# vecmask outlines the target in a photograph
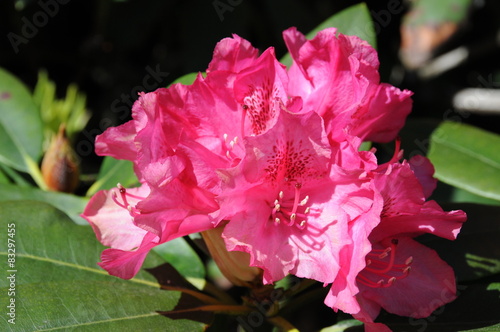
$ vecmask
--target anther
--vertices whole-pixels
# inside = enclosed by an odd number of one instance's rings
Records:
[[[277,224],[280,224],[280,220],[281,222],[280,218],[277,218],[276,216],[275,221]]]
[[[121,194],[125,194],[126,193],[126,189],[119,183],[117,183],[117,187],[119,190]]]
[[[305,196],[305,197],[299,204],[299,206],[303,206],[306,205],[309,199],[309,196]]]

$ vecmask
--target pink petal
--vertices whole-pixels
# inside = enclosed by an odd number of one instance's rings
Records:
[[[82,215],[89,223],[92,227],[95,233],[97,238],[103,245],[123,250],[129,250],[139,246],[146,232],[146,231],[136,226],[133,221],[133,218],[128,210],[122,206],[119,206],[112,197],[113,193],[118,194],[116,200],[122,201],[118,188],[116,188],[109,191],[100,191],[94,195],[87,205]],[[140,188],[133,188],[127,189],[127,193],[137,196],[147,196],[149,192],[149,188],[144,185]],[[128,202],[131,206],[135,206],[139,200],[128,196]]]
[[[221,40],[216,46],[213,54],[213,58],[208,67],[207,72],[208,73],[216,71],[224,71],[239,72],[244,68],[249,67],[258,55],[258,50],[251,46],[251,44],[246,40],[234,34],[232,38],[226,38]]]
[[[148,232],[144,237],[142,243],[138,249],[131,251],[127,251],[116,249],[105,249],[101,255],[101,262],[97,264],[104,269],[110,274],[124,279],[131,279],[137,274],[150,250],[155,246],[159,244],[158,242],[154,241],[158,237]]]
[[[285,89],[288,83],[285,68],[276,60],[273,49],[267,49],[252,66],[242,71],[238,74],[234,83],[234,92],[236,100],[239,104],[244,105],[246,116],[245,122],[250,122],[250,128],[245,128],[245,136],[256,135],[261,134],[274,125],[278,116],[280,110],[286,103],[288,99]]]
[[[162,242],[192,233],[199,232],[213,227],[208,214],[217,210],[218,206],[214,199],[213,194],[195,186],[183,182],[177,177],[167,185],[157,188],[153,188],[151,193],[148,198],[140,202],[137,206],[141,213],[135,217],[135,224],[140,227],[160,237]]]
[[[437,185],[437,179],[433,177],[435,171],[433,166],[429,159],[421,155],[417,155],[412,157],[409,161],[410,166],[415,175],[423,188],[424,194],[426,199],[430,197]]]
[[[96,137],[95,148],[96,154],[103,156],[110,156],[114,158],[135,161],[137,156],[137,150],[134,144],[134,139],[136,134],[134,121],[130,121],[120,126],[108,128],[105,132]]]
[[[288,88],[289,94],[299,96],[304,100],[304,112],[314,110],[324,118],[327,131],[334,140],[342,140],[345,133],[358,136],[362,139],[385,142],[394,139],[411,109],[411,92],[400,90],[387,84],[380,84],[378,70],[379,64],[376,51],[366,42],[357,37],[340,34],[333,28],[320,31],[315,38],[309,41],[294,28],[284,31],[283,36],[294,61],[288,72],[290,77]]]
[[[362,117],[355,125],[351,132],[352,134],[363,138],[368,141],[381,142],[388,142],[393,140],[404,125],[406,118],[412,110],[412,101],[411,97],[413,93],[408,90],[402,90],[385,83],[381,83],[374,95],[366,113]]]
[[[389,312],[394,314],[416,318],[421,318],[429,316],[434,310],[443,305],[452,301],[456,298],[456,291],[455,278],[453,269],[440,259],[436,252],[409,238],[400,238],[396,250],[396,264],[403,264],[410,256],[414,258],[411,267],[411,271],[407,277],[396,280],[391,286],[387,287],[372,288],[363,284],[359,285],[361,292],[358,296],[373,301]]]

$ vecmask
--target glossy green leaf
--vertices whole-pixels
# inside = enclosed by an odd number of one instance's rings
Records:
[[[361,4],[354,5],[330,17],[308,33],[306,35],[307,39],[312,39],[321,30],[331,27],[336,27],[340,33],[348,35],[355,35],[366,41],[376,49],[376,35],[370,13],[365,3],[359,3]],[[289,53],[288,53],[279,61],[288,67],[292,64],[292,59]]]
[[[487,198],[482,196],[476,195],[465,190],[459,188],[453,187],[453,190],[451,194],[450,202],[460,203],[463,202],[480,204],[491,205],[500,205],[500,200],[495,200]]]
[[[21,187],[10,184],[0,185],[0,201],[29,200],[38,201],[47,203],[66,213],[75,223],[83,225],[89,225],[80,215],[83,211],[88,201],[88,199],[65,193],[46,191],[31,187]]]
[[[164,243],[154,248],[153,250],[169,263],[184,277],[200,289],[203,289],[205,278],[205,269],[204,264],[193,248],[190,246],[184,238],[177,238],[177,239]]]
[[[9,178],[5,173],[4,170],[3,172],[1,167],[0,169],[0,184],[8,184],[10,183],[10,179]]]
[[[43,138],[42,123],[38,108],[33,101],[31,94],[24,84],[11,74],[0,68],[0,141],[0,162],[21,171],[30,172],[30,161],[37,161],[42,153],[42,144]]]
[[[177,304],[180,294],[176,292],[160,290],[155,278],[143,270],[132,280],[123,280],[110,276],[96,265],[103,247],[97,242],[90,227],[76,225],[58,210],[44,203],[30,201],[0,202],[0,220],[2,231],[0,237],[0,255],[4,262],[8,262],[8,238],[15,247],[15,263],[10,269],[15,278],[15,295],[7,296],[11,281],[5,277],[0,279],[1,303],[2,308],[6,308],[11,298],[15,298],[15,326],[8,322],[9,316],[2,314],[0,320],[1,331],[46,331],[50,330],[109,331],[203,331],[203,324],[185,320],[172,320],[157,314],[157,311],[172,310]],[[153,253],[149,255],[144,265],[146,267],[155,267],[162,263],[162,259]]]
[[[500,136],[469,125],[451,122],[444,122],[434,132],[431,137],[431,146],[428,156],[434,165],[436,171],[435,176],[442,181],[480,196],[486,197],[491,199],[500,200],[500,153],[497,152],[500,145]]]
[[[496,332],[500,331],[500,324],[496,324],[492,326],[489,326],[481,328],[469,330],[462,330],[459,332]]]
[[[465,20],[469,12],[469,9],[473,2],[473,0],[443,0],[439,1],[431,0],[420,0],[412,2],[412,8],[413,14],[406,17],[405,24],[418,25],[423,24],[423,25],[427,24],[433,26],[445,22],[450,22],[459,23]]]
[[[96,180],[87,192],[87,196],[91,196],[100,190],[108,190],[114,187],[119,183],[126,187],[136,186],[138,182],[137,176],[135,175],[132,162],[127,160],[119,160],[108,156],[104,158]]]
[[[194,73],[189,73],[182,76],[173,81],[170,85],[174,84],[179,83],[186,85],[192,85],[199,73],[197,72],[192,72]]]
[[[321,332],[343,332],[350,328],[356,326],[360,326],[364,324],[360,321],[353,319],[349,319],[351,320],[347,320],[341,321],[332,326],[322,329]]]

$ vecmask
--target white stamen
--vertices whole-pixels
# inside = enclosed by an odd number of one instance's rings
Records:
[[[305,197],[299,204],[299,206],[305,206],[303,205],[307,204],[308,200],[309,200],[309,196],[305,196]]]

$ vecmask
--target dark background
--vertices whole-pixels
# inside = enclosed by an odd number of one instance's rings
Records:
[[[166,86],[179,76],[196,71],[204,71],[211,59],[212,51],[218,41],[235,33],[248,40],[256,47],[263,50],[271,46],[275,47],[278,58],[286,53],[280,32],[293,25],[305,34],[331,15],[359,1],[317,0],[307,1],[291,0],[259,1],[241,0],[198,0],[194,1],[166,0],[133,0],[123,1],[101,0],[86,1],[76,0],[1,0],[0,5],[0,65],[17,76],[32,88],[36,83],[38,71],[43,68],[47,70],[50,78],[57,84],[59,97],[64,97],[67,85],[74,81],[87,96],[87,105],[93,115],[80,139],[92,141],[94,136],[109,126],[125,122],[131,114],[127,111],[139,90]],[[496,43],[500,14],[498,0],[475,1],[467,19],[461,24],[455,37],[442,48],[442,52],[461,45],[471,45],[478,53],[464,65],[451,70],[436,78],[424,81],[402,67],[398,58],[401,19],[409,7],[409,1],[401,1],[402,11],[379,26],[377,37],[382,81],[413,90],[415,106],[410,119],[433,118],[440,121],[451,107],[451,96],[461,88],[484,86],[483,81],[500,88],[498,69],[499,49]],[[457,119],[498,132],[498,116],[458,115]],[[381,12],[388,9],[388,2],[379,1],[366,3],[376,23],[380,18]],[[91,153],[84,153],[83,171],[95,171],[99,160]],[[157,81],[149,80],[147,88],[143,81],[152,70],[163,73]],[[42,5],[51,7],[51,17],[44,22],[39,11],[47,11]],[[39,24],[30,35],[26,35],[26,21]],[[12,35],[24,36],[28,38],[13,46]],[[428,136],[430,128],[418,128],[419,135]]]
[[[68,84],[75,82],[87,96],[87,105],[92,116],[86,128],[77,139],[92,142],[95,136],[111,125],[118,125],[129,119],[131,102],[137,98],[137,90],[150,90],[167,85],[181,75],[206,69],[217,41],[235,33],[248,40],[256,47],[262,50],[274,46],[279,58],[287,52],[280,32],[294,25],[305,34],[330,16],[360,1],[334,0],[278,0],[274,1],[256,0],[219,0],[218,4],[227,4],[226,11],[217,13],[213,0],[182,1],[178,0],[133,0],[123,1],[101,0],[28,0],[22,1],[0,0],[0,65],[17,76],[31,88],[36,84],[38,71],[43,68],[57,85],[59,98],[63,98]],[[466,63],[429,80],[422,80],[414,72],[404,69],[398,57],[400,42],[400,26],[403,16],[409,8],[409,1],[402,1],[403,10],[378,27],[377,42],[381,65],[380,69],[382,81],[414,91],[414,109],[403,132],[403,147],[408,151],[418,151],[425,154],[428,147],[428,136],[438,123],[444,120],[452,120],[469,123],[500,134],[499,116],[458,113],[454,111],[451,102],[453,96],[458,90],[469,87],[500,88],[500,50],[498,46],[500,18],[500,0],[475,1],[468,17],[460,25],[455,36],[440,49],[441,53],[463,45],[467,45],[474,54]],[[8,36],[24,36],[27,22],[32,22],[43,9],[41,4],[51,4],[53,16],[31,31],[31,35],[16,46]],[[82,161],[81,165],[83,174],[96,172],[101,159],[91,153],[78,152]],[[310,306],[312,311],[300,316],[309,318],[305,325],[331,316],[331,309],[324,306]],[[380,1],[366,3],[376,23],[389,3]],[[161,71],[160,80],[148,80],[149,89],[143,83],[151,71]]]

